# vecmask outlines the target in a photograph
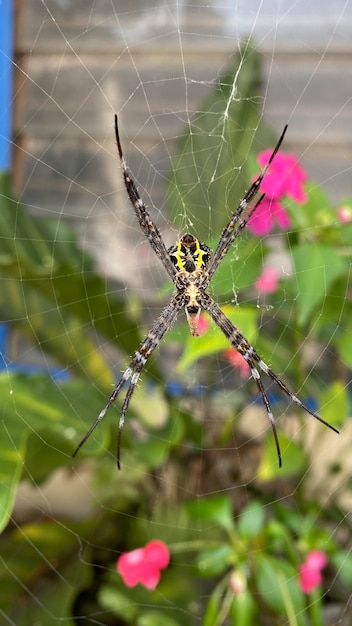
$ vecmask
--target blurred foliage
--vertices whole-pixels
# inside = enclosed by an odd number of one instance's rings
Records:
[[[228,221],[225,207],[234,207],[243,194],[243,189],[248,185],[249,175],[246,163],[250,149],[257,151],[271,144],[275,137],[273,133],[264,122],[261,114],[262,104],[259,94],[261,79],[261,56],[249,40],[243,45],[239,54],[234,55],[231,66],[217,80],[211,93],[200,105],[179,142],[172,159],[172,167],[167,194],[167,202],[170,207],[172,222],[184,228],[185,214],[192,224],[192,229],[201,241],[206,241],[211,231],[220,234]]]
[[[102,406],[120,367],[120,354],[131,355],[141,341],[138,324],[115,289],[96,273],[92,260],[80,249],[70,228],[61,222],[34,219],[11,197],[8,175],[0,175],[0,312],[2,321],[19,330],[42,354],[44,363],[49,356],[70,379],[51,378],[50,373],[20,374],[10,362],[0,377],[1,423],[0,433],[1,455],[1,610],[8,623],[82,624],[86,623],[176,626],[200,623],[206,626],[263,624],[322,625],[321,589],[313,599],[305,597],[299,585],[298,567],[310,550],[324,550],[329,560],[326,588],[335,578],[349,589],[352,583],[348,541],[344,540],[345,523],[335,508],[308,499],[312,449],[319,448],[318,436],[310,435],[310,448],[302,427],[296,437],[280,431],[284,467],[279,471],[271,434],[264,443],[234,432],[234,423],[248,403],[242,382],[233,371],[234,396],[221,385],[222,394],[210,383],[198,398],[186,384],[176,396],[166,384],[167,374],[150,364],[129,409],[129,428],[124,431],[121,474],[116,471],[116,423],[120,402],[72,462],[71,454]],[[266,299],[266,311],[258,309],[253,284],[272,251],[270,238],[262,242],[247,232],[235,246],[237,263],[230,251],[211,284],[228,317],[238,325],[276,372],[284,371],[293,389],[303,389],[309,372],[309,385],[323,418],[340,427],[349,414],[348,383],[352,364],[350,280],[352,221],[342,222],[322,190],[307,184],[308,202],[304,205],[286,204],[292,223],[289,232],[280,234],[294,271],[280,278],[279,288]],[[173,221],[187,214],[200,238],[214,232],[214,243],[256,170],[255,152],[275,143],[275,137],[262,121],[259,105],[260,59],[253,46],[245,46],[229,70],[220,79],[179,142],[168,189]],[[24,480],[39,488],[54,471],[64,468],[67,481],[80,472],[90,469],[89,488],[96,501],[85,521],[77,521],[36,509],[36,517],[21,522],[12,514],[17,485]],[[127,589],[116,572],[116,558],[121,552],[139,547],[154,537],[162,540],[170,547],[172,562],[153,593],[141,587]],[[196,367],[214,372],[227,344],[216,328],[197,339],[190,337],[185,323],[169,333],[169,341],[183,349],[177,372],[183,382]],[[320,352],[314,373],[300,355],[303,344]],[[107,343],[117,351],[115,368],[100,347]],[[203,495],[192,501],[189,494],[227,491],[227,495]],[[241,308],[232,303],[238,288],[245,303]],[[350,199],[344,209],[352,212]]]

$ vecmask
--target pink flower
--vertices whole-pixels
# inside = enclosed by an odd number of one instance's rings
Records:
[[[280,228],[285,229],[290,226],[290,218],[282,205],[279,201],[286,196],[301,204],[305,202],[307,198],[303,185],[307,177],[306,173],[300,166],[296,158],[293,154],[286,154],[279,151],[276,155],[270,167],[261,184],[261,191],[265,193],[265,197],[254,214],[248,222],[249,229],[257,236],[262,236],[268,234],[273,228],[275,221]],[[271,155],[271,149],[263,151],[259,154],[257,159],[259,164],[262,168],[266,165]]]
[[[352,219],[352,213],[351,208],[347,205],[342,205],[338,210],[338,216],[339,220],[342,224],[347,223],[349,223]]]
[[[315,549],[308,554],[304,563],[299,566],[299,581],[301,589],[304,593],[309,594],[322,583],[322,577],[321,570],[327,565],[327,558],[324,552]]]
[[[168,548],[164,542],[157,540],[151,540],[145,547],[139,548],[123,554],[117,559],[117,570],[121,575],[126,586],[133,587],[140,583],[149,590],[154,590],[159,582],[160,578],[160,570],[164,569],[168,566],[170,559],[170,554]]]
[[[230,579],[230,586],[232,590],[235,595],[240,595],[244,593],[246,591],[247,587],[247,581],[245,576],[242,571],[241,571],[237,569],[232,572]]]
[[[262,273],[256,280],[254,284],[255,287],[259,293],[273,293],[277,291],[278,287],[278,279],[279,273],[277,269],[273,267],[268,267],[264,268]]]
[[[234,368],[239,370],[241,378],[248,378],[250,375],[250,368],[247,362],[241,354],[234,348],[230,348],[226,350],[225,349],[224,354]]]
[[[300,165],[295,155],[286,153],[279,151],[276,155],[261,185],[261,191],[268,195],[269,197],[278,199],[287,196],[294,200],[299,204],[303,204],[307,198],[303,185],[307,178],[307,174]],[[257,158],[259,165],[263,168],[270,158],[272,151],[269,149],[260,153]]]
[[[273,230],[275,223],[283,230],[287,229],[291,223],[289,216],[281,204],[274,198],[271,199],[269,196],[265,196],[256,210],[248,222],[248,227],[254,235],[259,237],[267,235]]]

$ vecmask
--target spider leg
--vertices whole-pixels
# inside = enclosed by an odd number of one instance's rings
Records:
[[[247,353],[247,357],[241,352],[242,356],[246,359],[249,365],[251,372],[251,374],[257,385],[259,391],[263,400],[272,430],[275,442],[278,458],[279,463],[279,467],[282,467],[282,462],[280,446],[277,433],[275,422],[270,403],[263,384],[260,375],[260,373],[256,367],[254,361],[250,358],[248,350]]]
[[[214,300],[206,293],[202,293],[200,297],[200,304],[209,314],[235,349],[244,357],[250,367],[252,376],[256,383],[263,400],[273,432],[279,461],[279,465],[281,468],[281,456],[279,443],[274,420],[270,404],[260,377],[260,373],[256,365],[277,384],[282,391],[294,402],[302,409],[312,416],[317,420],[338,434],[339,432],[336,428],[324,420],[316,413],[299,400],[280,379],[275,373],[261,358],[235,325],[228,319]]]
[[[126,164],[123,153],[119,136],[117,115],[115,115],[115,133],[119,157],[124,178],[125,187],[129,198],[134,210],[141,228],[154,251],[160,259],[162,263],[172,280],[173,280],[176,273],[175,267],[171,260],[159,230],[153,222],[149,213],[144,203],[140,197],[135,183]]]
[[[332,430],[339,435],[339,430],[323,419],[316,413],[307,406],[294,394],[293,394],[285,384],[275,373],[259,356],[252,348],[253,358],[258,364],[261,370],[270,377],[289,398],[304,410],[312,416],[317,420]]]
[[[154,324],[147,336],[133,356],[131,362],[124,372],[121,378],[110,395],[106,404],[94,422],[77,447],[72,456],[73,459],[105,416],[109,408],[115,401],[126,382],[130,381],[121,410],[118,431],[117,454],[117,465],[120,470],[120,448],[122,432],[126,413],[132,396],[136,387],[140,374],[147,360],[158,346],[161,340],[174,322],[180,309],[185,306],[186,298],[184,293],[180,292],[175,295],[164,309]]]
[[[241,223],[236,227],[244,211],[246,211],[250,203],[255,197],[259,191],[262,182],[268,170],[280,147],[285,135],[288,126],[286,124],[280,137],[267,163],[264,167],[259,175],[251,185],[232,216],[228,224],[223,231],[217,247],[207,269],[210,280],[222,260],[235,240],[246,225],[253,214],[258,207],[264,196],[263,194]]]

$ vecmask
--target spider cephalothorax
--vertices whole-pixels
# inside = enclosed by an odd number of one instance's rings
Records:
[[[281,465],[281,453],[274,419],[269,400],[261,379],[260,370],[270,377],[287,396],[302,409],[336,432],[339,432],[302,402],[261,358],[240,331],[226,316],[218,305],[207,292],[208,285],[217,268],[235,240],[241,233],[264,197],[260,196],[254,206],[250,206],[260,190],[261,183],[283,140],[287,127],[285,127],[267,163],[241,200],[223,231],[214,254],[208,246],[200,242],[193,235],[187,234],[181,237],[174,247],[167,249],[157,227],[153,222],[147,209],[139,195],[137,188],[130,174],[124,159],[118,131],[117,116],[115,116],[115,134],[126,190],[142,230],[160,260],[177,290],[154,324],[147,336],[133,356],[129,365],[116,385],[106,404],[74,452],[74,457],[105,415],[108,409],[116,399],[125,384],[129,381],[125,398],[122,404],[118,433],[117,454],[117,464],[120,469],[120,446],[126,411],[144,365],[175,321],[179,311],[184,307],[189,327],[192,335],[197,336],[199,317],[202,309],[206,310],[233,347],[241,354],[248,364],[253,378],[261,395],[273,431],[280,467]]]
[[[199,270],[204,271],[208,265],[212,252],[208,246],[199,242],[197,238],[190,234],[182,236],[175,246],[169,248],[168,253],[177,270],[186,272],[186,273],[199,275]]]

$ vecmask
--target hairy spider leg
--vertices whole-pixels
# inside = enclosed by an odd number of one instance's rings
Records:
[[[202,306],[209,314],[228,340],[233,346],[244,358],[247,362],[251,370],[251,374],[256,383],[263,400],[272,429],[275,441],[280,467],[282,466],[280,447],[273,415],[270,403],[261,380],[260,373],[256,365],[277,384],[282,391],[295,403],[302,409],[312,416],[317,420],[338,434],[340,433],[336,428],[324,420],[316,413],[309,408],[295,395],[288,388],[275,373],[261,358],[252,346],[248,342],[239,330],[226,316],[214,300],[206,293],[202,293],[200,297],[200,302]]]
[[[224,229],[222,233],[217,247],[207,269],[208,275],[210,280],[222,260],[235,240],[246,225],[253,214],[260,204],[263,199],[265,194],[263,194],[253,208],[239,225],[236,229],[235,227],[241,217],[242,213],[246,210],[250,203],[255,197],[259,191],[262,182],[283,141],[288,125],[286,124],[280,137],[268,161],[257,178],[254,181],[239,204],[232,216],[228,224]]]
[[[157,347],[165,334],[170,328],[174,322],[179,311],[185,306],[186,300],[185,294],[181,293],[177,293],[172,299],[155,322],[148,335],[134,354],[130,363],[108,399],[107,403],[77,447],[72,456],[73,459],[78,452],[105,416],[109,408],[115,401],[120,392],[126,383],[130,380],[124,401],[122,405],[118,429],[117,452],[117,465],[120,470],[120,451],[122,432],[129,403],[138,382],[140,374],[148,359]]]
[[[148,240],[152,248],[159,258],[170,277],[173,281],[176,273],[175,267],[171,260],[159,230],[153,222],[149,213],[144,203],[140,197],[135,183],[129,171],[124,158],[119,136],[117,115],[115,115],[115,133],[118,151],[126,190],[131,203],[133,207],[141,228]]]

